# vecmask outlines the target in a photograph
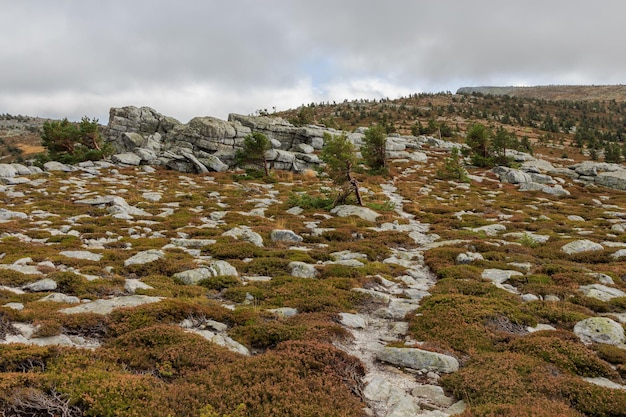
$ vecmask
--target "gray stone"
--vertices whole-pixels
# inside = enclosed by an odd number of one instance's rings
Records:
[[[626,297],[626,293],[616,288],[609,287],[601,284],[590,284],[592,285],[581,286],[579,289],[585,296],[603,301],[608,301],[614,298]]]
[[[10,178],[14,177],[18,175],[18,171],[15,167],[10,164],[6,164],[2,163],[1,165],[0,163],[0,178]]]
[[[65,314],[90,313],[105,315],[118,308],[129,307],[134,307],[145,304],[159,302],[164,298],[162,297],[153,297],[141,295],[133,295],[129,296],[116,297],[109,299],[101,299],[79,305],[79,306],[62,309],[59,311]]]
[[[138,279],[126,279],[125,282],[124,288],[127,293],[133,294],[138,290],[148,290],[153,289],[153,287],[149,285],[144,283]]]
[[[611,172],[605,172],[598,174],[595,178],[595,183],[606,187],[621,190],[626,190],[626,170],[620,169],[619,171]]]
[[[302,262],[297,261],[293,261],[288,264],[288,268],[292,276],[303,278],[315,278],[318,274],[318,273],[314,265],[309,264]]]
[[[451,356],[446,355],[434,352],[427,351],[415,348],[405,348],[385,347],[376,353],[377,359],[398,366],[419,370],[425,369],[437,372],[450,373],[458,371],[459,367],[459,363],[457,359]]]
[[[250,351],[244,346],[237,342],[231,338],[223,334],[218,334],[214,332],[207,330],[189,329],[185,331],[197,334],[210,341],[211,342],[224,347],[236,353],[246,356],[250,356]]]
[[[503,167],[497,167],[493,170],[499,177],[502,182],[517,184],[532,182],[532,178],[531,175],[519,170]]]
[[[584,380],[588,382],[605,388],[626,390],[626,385],[618,384],[606,378],[602,377],[593,377],[595,378],[587,377],[583,377]]]
[[[222,260],[214,260],[209,263],[209,266],[216,276],[239,276],[238,270],[231,265],[227,262]]]
[[[366,221],[375,222],[380,215],[376,212],[366,207],[357,206],[349,205],[342,205],[334,207],[331,211],[331,213],[339,217],[343,217],[356,216]]]
[[[7,210],[3,208],[0,208],[0,222],[9,221],[15,219],[24,219],[28,218],[28,215],[24,213],[20,212],[13,211]]]
[[[220,260],[213,260],[209,265],[199,268],[185,271],[174,274],[173,277],[179,279],[184,283],[188,285],[193,285],[197,284],[201,281],[212,277],[223,276],[237,276],[239,275],[236,269],[226,261]]]
[[[446,396],[442,387],[434,385],[424,384],[426,385],[420,385],[412,390],[411,394],[416,397],[421,397],[427,400],[428,402],[433,403],[440,407],[449,407],[454,403],[454,399]]]
[[[153,202],[157,202],[161,200],[162,198],[162,194],[157,192],[144,192],[142,195],[142,197],[148,201]]]
[[[604,250],[603,246],[597,243],[585,239],[583,240],[579,240],[571,242],[565,245],[561,249],[561,251],[567,254],[575,254],[584,252],[595,251],[599,251]]]
[[[303,238],[294,232],[290,230],[284,229],[274,229],[271,233],[271,241],[292,242],[299,242],[303,241]]]
[[[161,259],[165,256],[164,252],[160,250],[151,249],[146,251],[140,252],[129,258],[124,261],[124,266],[141,265],[153,262],[159,259]]]
[[[567,218],[568,220],[573,221],[579,222],[583,222],[586,220],[582,217],[577,215],[568,215]]]
[[[71,172],[75,170],[74,168],[68,165],[55,161],[49,161],[44,164],[44,170],[47,171],[54,171]]]
[[[218,157],[213,155],[208,156],[197,159],[210,170],[216,172],[224,172],[228,170],[229,166],[226,164]]]
[[[173,238],[169,243],[175,247],[180,247],[190,249],[200,249],[205,247],[216,243],[216,240],[212,239],[193,239]]]
[[[119,154],[116,154],[112,156],[112,160],[117,163],[125,165],[136,166],[138,166],[141,162],[141,157],[140,157],[134,153],[123,153]]]
[[[52,293],[45,297],[38,300],[38,301],[47,302],[67,303],[70,304],[77,304],[81,303],[79,298],[74,296],[70,296],[60,293]]]
[[[329,255],[336,261],[355,260],[366,260],[368,256],[362,253],[354,252],[347,250],[343,250],[345,251],[334,252]]]
[[[493,225],[489,225],[468,229],[476,233],[485,233],[486,236],[495,236],[499,233],[506,230],[506,226],[505,226],[501,224],[491,224]]]
[[[480,261],[484,260],[484,258],[480,253],[470,252],[466,252],[458,255],[457,256],[455,262],[458,264],[469,264],[476,261]]]
[[[54,280],[47,278],[22,286],[22,290],[33,292],[42,292],[53,291],[57,289],[57,284]]]
[[[60,254],[67,257],[75,259],[85,260],[92,261],[100,261],[103,255],[101,254],[94,253],[87,251],[61,251]]]
[[[366,318],[361,315],[357,314],[347,313],[339,313],[339,322],[343,325],[350,328],[359,329],[363,329],[367,328],[367,322]]]
[[[9,308],[15,310],[20,311],[24,309],[24,305],[22,303],[16,302],[11,302],[3,305],[3,307]],[[0,289],[2,289],[1,286]]]
[[[259,234],[253,231],[247,226],[239,226],[233,228],[228,231],[223,233],[222,236],[228,236],[250,242],[251,243],[259,247],[264,247],[263,238]]]
[[[298,314],[298,310],[296,308],[286,307],[280,307],[282,308],[268,309],[267,311],[274,314],[279,317],[283,318],[287,318],[292,317]]]
[[[599,343],[614,345],[620,345],[626,342],[624,331],[622,325],[606,317],[591,317],[577,323],[574,327],[574,332],[581,340],[584,344]]]
[[[487,269],[485,269],[482,273],[481,277],[492,282],[496,284],[502,284],[513,276],[524,276],[521,272],[513,270],[488,269]]]
[[[612,254],[611,253],[611,258],[615,259],[619,259],[625,257],[626,257],[626,249],[622,249],[618,250]]]

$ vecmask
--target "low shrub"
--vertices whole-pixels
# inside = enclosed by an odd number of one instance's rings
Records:
[[[418,340],[425,340],[439,344],[443,349],[451,349],[461,353],[470,354],[477,352],[498,350],[499,344],[528,325],[535,325],[536,321],[532,316],[522,311],[517,303],[507,300],[506,297],[488,298],[458,294],[438,294],[424,299],[416,315],[410,318],[410,329],[412,336]]]

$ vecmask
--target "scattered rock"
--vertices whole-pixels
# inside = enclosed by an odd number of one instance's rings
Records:
[[[349,205],[340,205],[329,211],[339,217],[343,217],[356,216],[364,220],[371,222],[375,222],[380,215],[371,209],[365,207]]]
[[[227,262],[222,260],[212,260],[209,265],[199,268],[185,271],[174,274],[173,277],[179,279],[184,283],[188,285],[196,285],[201,281],[212,277],[223,276],[239,276],[238,271],[231,265]]]
[[[454,357],[434,352],[427,351],[415,348],[403,348],[385,347],[377,353],[377,358],[382,361],[398,366],[421,370],[425,369],[437,372],[450,373],[458,371],[459,367],[458,360]]]
[[[290,230],[280,229],[276,229],[271,232],[271,241],[292,242],[299,242],[303,241],[303,238],[294,232]]]
[[[163,251],[154,249],[151,249],[146,251],[140,252],[129,258],[124,261],[124,266],[141,265],[153,262],[159,259],[162,259],[165,255]]]
[[[124,288],[126,292],[127,292],[134,295],[137,290],[148,290],[153,289],[153,287],[149,285],[144,283],[138,279],[126,279]]]
[[[60,293],[52,293],[45,297],[38,300],[39,301],[43,301],[63,303],[72,304],[76,304],[80,303],[80,299],[79,298],[74,296],[70,296]]]
[[[472,252],[466,252],[458,255],[457,256],[455,262],[458,264],[469,264],[476,261],[480,261],[484,260],[484,258],[480,253]]]
[[[608,301],[614,298],[626,297],[626,293],[616,288],[609,287],[601,284],[590,284],[592,285],[581,286],[579,289],[585,296],[603,301]]]
[[[367,322],[365,318],[361,315],[357,314],[345,313],[339,313],[339,320],[341,324],[347,327],[357,329],[363,329],[367,328]]]
[[[263,239],[260,235],[252,230],[246,226],[239,226],[233,228],[228,231],[223,233],[222,236],[229,236],[238,239],[242,240],[247,241],[259,247],[264,247]]]
[[[586,240],[580,240],[571,242],[563,246],[560,250],[568,254],[574,254],[591,251],[599,251],[604,250],[603,246],[597,243],[584,239]]]
[[[87,251],[61,251],[60,254],[67,257],[75,259],[85,260],[92,261],[96,261],[96,262],[101,260],[103,255],[101,254],[94,253]]]
[[[162,297],[155,297],[140,295],[133,295],[129,296],[116,297],[109,299],[101,299],[82,304],[78,306],[62,309],[59,311],[66,314],[91,313],[106,315],[115,309],[126,307],[134,307],[145,304],[159,302],[164,298]]]
[[[584,344],[599,343],[614,345],[620,345],[626,342],[624,331],[622,325],[606,317],[591,317],[577,323],[574,327],[574,332],[581,340]]]
[[[288,264],[288,268],[292,276],[303,278],[315,278],[318,274],[318,273],[314,265],[309,264],[302,262],[297,261],[293,261]]]
[[[298,310],[296,308],[284,307],[280,307],[282,308],[269,309],[268,312],[272,313],[281,318],[287,318],[292,317],[298,314]]]
[[[54,280],[47,278],[40,280],[30,284],[24,285],[22,288],[23,290],[31,292],[44,292],[53,291],[57,289],[57,284]]]
[[[524,276],[521,272],[513,270],[488,269],[487,269],[482,272],[482,278],[490,281],[496,284],[502,284],[513,276]]]

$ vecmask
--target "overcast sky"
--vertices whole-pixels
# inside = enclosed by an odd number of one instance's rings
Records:
[[[498,85],[591,84],[626,84],[626,62],[624,26],[625,0],[527,0],[523,1],[481,0],[168,0],[0,0],[0,113],[18,114],[77,120],[82,116],[96,117],[106,125],[109,108],[128,105],[147,106],[186,123],[191,117],[211,115],[225,119],[230,112],[249,114],[258,109],[283,110],[296,107],[304,103],[362,98],[394,98],[418,92],[456,91],[461,86]]]

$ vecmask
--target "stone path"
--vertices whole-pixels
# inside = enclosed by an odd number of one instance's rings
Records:
[[[390,359],[385,353],[385,347],[391,343],[407,346],[399,351],[415,359],[431,353],[419,350],[419,342],[407,338],[408,324],[404,319],[406,314],[417,309],[422,298],[429,295],[428,290],[436,283],[436,277],[424,264],[421,250],[395,250],[393,256],[384,261],[399,264],[406,268],[405,275],[398,278],[398,282],[391,282],[381,277],[379,286],[367,290],[357,289],[371,295],[376,299],[381,300],[384,306],[370,313],[363,313],[356,315],[344,313],[340,315],[340,321],[352,333],[353,341],[338,346],[347,352],[359,358],[366,369],[363,394],[368,404],[370,415],[379,417],[427,416],[432,417],[442,417],[461,413],[465,407],[464,403],[458,402],[453,398],[447,397],[437,384],[440,374],[449,370],[440,365],[430,363],[416,369],[408,367],[398,367],[383,361]],[[403,211],[403,197],[397,193],[393,184],[382,184],[383,193],[395,204],[395,210],[402,218],[407,220],[408,224],[382,224],[379,230],[398,230],[408,233],[415,242],[421,245],[430,243],[438,238],[436,235],[428,235],[428,226],[420,223],[414,219],[412,215]],[[457,362],[454,358],[448,357],[450,361]]]

